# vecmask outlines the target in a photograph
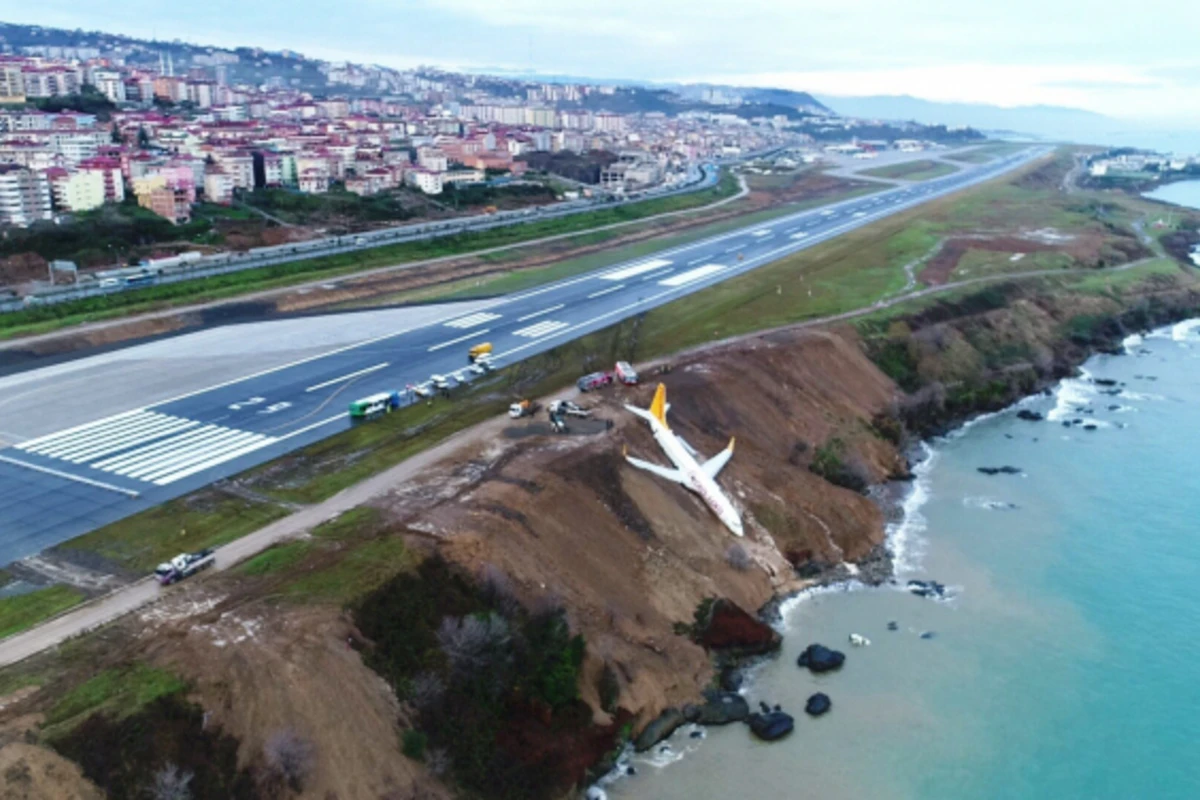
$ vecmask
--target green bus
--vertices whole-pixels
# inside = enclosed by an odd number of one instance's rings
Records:
[[[390,412],[400,406],[400,392],[384,392],[354,401],[349,406],[349,416],[353,419],[362,419]]]

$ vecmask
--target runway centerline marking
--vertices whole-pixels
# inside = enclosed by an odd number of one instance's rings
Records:
[[[390,366],[390,362],[384,362],[370,367],[332,379],[305,389],[306,393],[312,392],[345,381],[384,369]]]
[[[491,329],[482,329],[484,330],[475,331],[466,335],[429,347],[427,352],[432,352],[487,334]]]
[[[599,291],[589,294],[586,299],[591,299],[606,295],[619,290],[625,288],[625,284],[618,284],[618,285]]]
[[[566,304],[560,303],[560,304],[525,315],[517,318],[517,322],[523,322],[552,312],[564,308]]]

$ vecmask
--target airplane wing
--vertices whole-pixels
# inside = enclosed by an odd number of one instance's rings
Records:
[[[726,464],[727,464],[733,453],[734,445],[734,441],[732,438],[728,447],[702,464],[701,469],[711,478],[715,478]]]
[[[699,457],[699,452],[688,442],[680,435],[676,433],[676,438],[689,453],[694,457]]]
[[[626,460],[632,465],[638,468],[655,473],[661,477],[680,483],[685,483],[682,474],[679,470],[665,467],[656,464],[632,457],[626,455]]]

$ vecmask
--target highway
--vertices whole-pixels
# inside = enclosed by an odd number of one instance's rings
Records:
[[[473,305],[464,312],[448,307],[445,315],[143,406],[139,406],[27,439],[0,451],[0,566],[350,428],[346,405],[357,398],[427,382],[431,374],[463,374],[469,346],[490,341],[501,368],[903,210],[1005,173],[1047,152],[1039,147],[940,178],[774,219],[533,289]],[[51,414],[59,398],[47,398],[44,414]],[[87,396],[72,398],[74,404],[86,404]],[[13,422],[0,419],[0,431]]]

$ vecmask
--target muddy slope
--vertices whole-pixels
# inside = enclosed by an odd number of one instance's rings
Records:
[[[758,609],[777,592],[800,585],[785,553],[802,563],[862,558],[883,540],[883,517],[877,504],[862,494],[834,486],[807,469],[816,449],[836,436],[876,481],[896,470],[901,461],[893,445],[871,432],[867,423],[896,397],[893,383],[870,363],[855,340],[824,332],[796,332],[755,339],[686,358],[660,379],[667,385],[672,427],[704,454],[716,453],[736,434],[736,453],[719,480],[743,511],[748,536],[737,541],[696,497],[682,487],[626,465],[623,450],[662,463],[663,457],[645,425],[619,407],[624,401],[648,406],[655,382],[590,398],[598,414],[614,421],[613,429],[595,436],[528,437],[515,430],[474,458],[467,486],[430,508],[408,487],[391,507],[414,527],[437,539],[446,556],[473,571],[489,564],[512,577],[527,603],[554,595],[569,609],[571,622],[589,641],[582,695],[604,722],[596,687],[605,662],[620,676],[619,706],[645,722],[667,706],[694,699],[711,678],[710,658],[699,646],[672,631],[675,623],[688,622],[704,597],[726,596],[747,610]],[[750,556],[749,567],[728,553],[731,547],[742,547]]]

